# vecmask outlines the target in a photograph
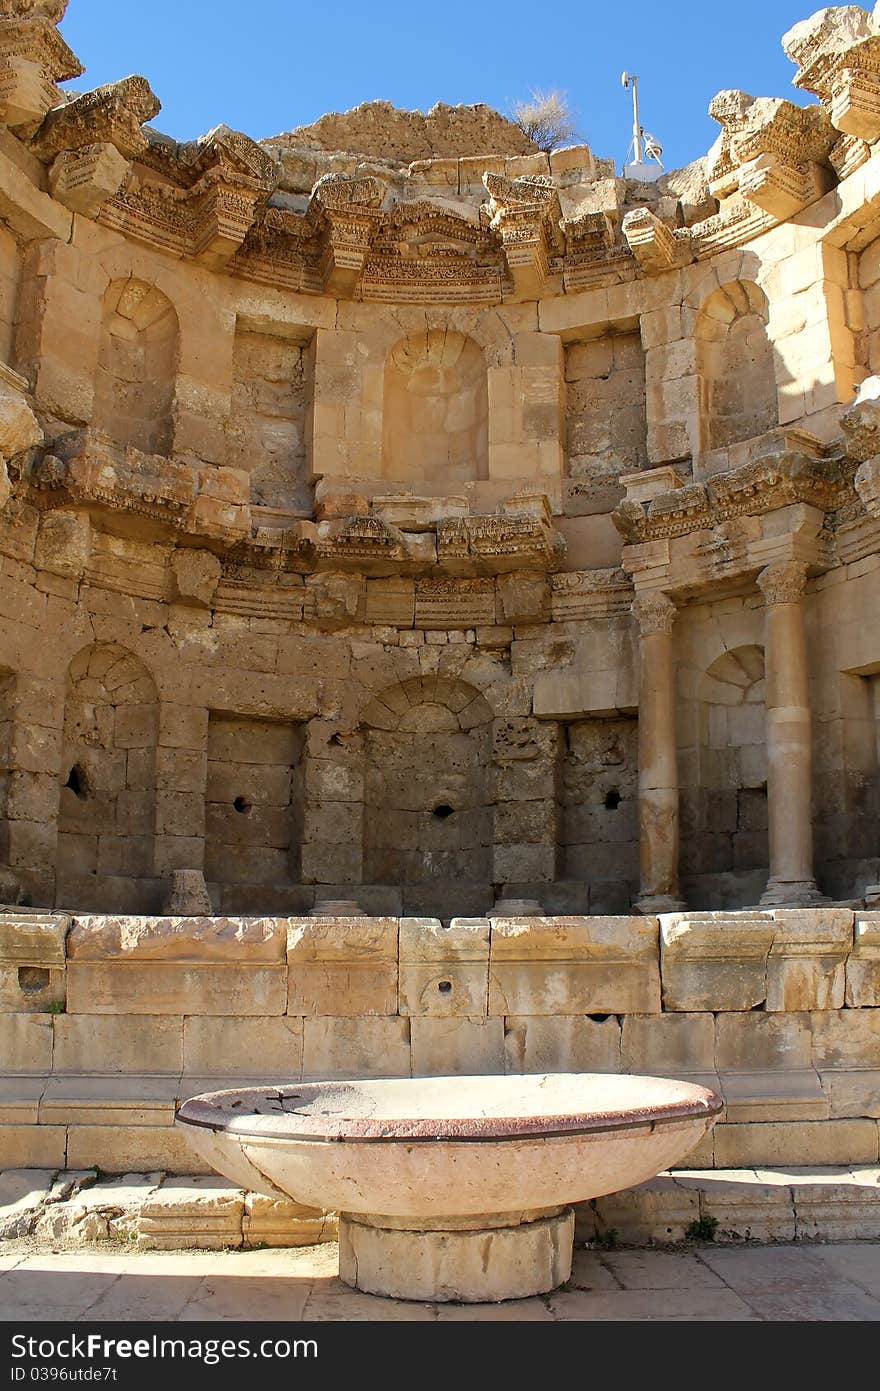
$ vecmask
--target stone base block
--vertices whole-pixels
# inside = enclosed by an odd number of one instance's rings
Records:
[[[517,1225],[475,1229],[392,1229],[364,1223],[346,1215],[339,1219],[340,1276],[346,1283],[367,1293],[420,1301],[486,1303],[527,1297],[551,1291],[570,1278],[574,1235],[574,1212],[566,1208],[560,1213]]]

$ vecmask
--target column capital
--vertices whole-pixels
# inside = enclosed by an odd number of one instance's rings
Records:
[[[672,599],[662,591],[653,591],[636,595],[632,605],[632,613],[638,625],[642,637],[654,634],[671,635],[678,609]]]
[[[760,572],[756,582],[764,597],[765,605],[771,605],[797,602],[803,596],[807,575],[807,565],[799,560],[770,564]]]

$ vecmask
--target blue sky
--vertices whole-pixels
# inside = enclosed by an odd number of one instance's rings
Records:
[[[785,95],[802,103],[808,98],[790,86],[794,70],[780,48],[780,35],[814,6],[785,0],[730,0],[708,4],[636,0],[620,3],[471,0],[364,0],[308,0],[72,0],[61,30],[88,70],[76,86],[84,90],[137,71],[148,78],[164,106],[154,125],[177,139],[192,139],[222,121],[258,139],[372,99],[381,97],[401,106],[426,110],[435,102],[485,102],[505,112],[534,88],[565,90],[583,136],[598,156],[623,161],[630,135],[629,98],[619,84],[623,67],[639,74],[643,124],[663,142],[665,167],[674,168],[705,152],[719,129],[705,113],[710,98],[722,87],[740,87],[756,95]]]

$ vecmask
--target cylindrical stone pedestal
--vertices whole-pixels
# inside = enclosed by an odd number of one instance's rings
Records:
[[[639,769],[640,891],[635,907],[644,914],[676,911],[686,907],[678,892],[679,830],[679,795],[675,719],[675,696],[672,633],[676,612],[675,605],[664,593],[638,595],[632,609],[640,630],[639,739]]]
[[[575,1215],[571,1208],[564,1208],[520,1222],[517,1215],[440,1220],[422,1224],[408,1218],[339,1214],[340,1277],[348,1284],[367,1293],[415,1301],[483,1303],[523,1298],[551,1291],[571,1278]]]
[[[764,906],[803,906],[824,901],[815,884],[813,866],[811,738],[806,640],[801,600],[806,582],[806,567],[797,561],[766,567],[757,579],[765,600],[766,726],[768,777],[769,880],[760,904]]]

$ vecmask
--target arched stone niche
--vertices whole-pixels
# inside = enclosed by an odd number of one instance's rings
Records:
[[[703,454],[755,438],[776,427],[779,421],[773,352],[767,333],[769,307],[765,293],[752,281],[736,280],[719,287],[704,302],[699,312],[696,328],[697,367],[699,383],[699,443]]]
[[[152,677],[139,658],[119,645],[107,643],[87,647],[72,660],[66,678],[57,851],[57,903],[63,907],[109,911],[139,908],[137,881],[153,879],[156,814],[156,754],[158,723],[157,691]],[[127,895],[131,903],[123,903],[119,895]]]
[[[384,377],[382,476],[410,483],[430,482],[454,485],[489,478],[489,418],[487,368],[483,351],[472,339],[454,330],[430,330],[402,338],[387,356]]]
[[[696,908],[734,908],[756,903],[766,883],[769,861],[767,806],[766,714],[764,682],[764,655],[760,646],[749,644],[725,652],[711,663],[697,683],[696,717],[698,722],[697,782],[682,787],[682,870],[687,900]]]
[[[179,355],[179,327],[176,311],[165,293],[141,280],[132,278],[113,281],[105,292],[94,406],[94,425],[108,433],[119,446],[130,446],[147,453],[167,455],[172,451],[174,431],[173,411]]]
[[[465,682],[435,678],[413,678],[380,695],[365,711],[364,856],[364,883],[433,884],[443,880],[484,884],[491,880],[493,827],[488,797],[492,711],[484,697]]]

